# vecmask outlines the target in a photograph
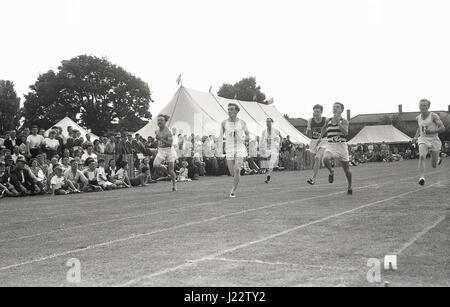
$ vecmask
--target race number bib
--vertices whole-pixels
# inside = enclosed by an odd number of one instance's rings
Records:
[[[340,136],[334,136],[333,138],[332,136],[332,141],[335,142],[341,142],[341,140],[342,140]]]

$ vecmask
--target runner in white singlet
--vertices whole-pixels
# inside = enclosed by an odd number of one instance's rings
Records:
[[[261,147],[263,151],[263,156],[269,160],[265,161],[267,164],[264,168],[268,169],[267,179],[266,179],[265,183],[269,183],[271,179],[271,175],[274,167],[278,165],[279,154],[280,150],[281,138],[282,140],[280,133],[277,129],[273,127],[273,118],[267,118],[266,122],[267,128],[263,132],[261,140]]]
[[[218,142],[219,150],[219,155],[223,156],[223,139],[225,136],[225,149],[227,164],[230,173],[233,177],[233,186],[230,193],[230,198],[235,198],[235,192],[238,186],[240,178],[240,171],[247,153],[245,142],[249,140],[249,132],[246,123],[237,117],[237,115],[240,110],[239,106],[231,102],[228,106],[228,110],[229,118],[222,122]]]
[[[438,134],[445,131],[445,127],[437,114],[429,111],[430,105],[430,100],[422,99],[419,104],[419,106],[421,113],[417,118],[418,124],[418,129],[414,138],[418,142],[419,148],[419,170],[420,174],[419,185],[425,185],[425,168],[426,158],[429,152],[431,155],[431,163],[433,168],[437,168],[437,166],[441,164],[440,153],[442,146],[441,140],[439,138]]]

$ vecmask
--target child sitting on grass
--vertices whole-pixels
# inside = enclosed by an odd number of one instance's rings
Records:
[[[108,190],[117,189],[117,186],[113,183],[109,181],[108,181],[105,169],[105,160],[101,158],[99,160],[98,158],[97,178],[98,183],[103,189]]]
[[[72,183],[63,176],[63,169],[60,165],[56,165],[53,171],[54,171],[55,174],[50,181],[50,185],[52,192],[53,195],[66,195],[72,193],[79,193],[81,192],[77,189],[75,187]]]
[[[182,167],[177,171],[178,176],[177,177],[177,181],[180,182],[188,182],[192,180],[189,178],[188,177],[188,162],[184,160],[184,161],[181,162]]]

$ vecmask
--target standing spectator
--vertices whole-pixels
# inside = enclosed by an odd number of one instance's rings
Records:
[[[49,135],[49,137],[44,139],[44,143],[43,144],[45,148],[48,158],[50,158],[51,159],[54,155],[58,153],[60,144],[60,141],[56,139],[56,130],[50,130]]]
[[[28,136],[26,141],[27,147],[27,156],[31,158],[33,157],[33,158],[37,156],[41,151],[41,147],[44,143],[44,138],[43,136],[38,134],[38,126],[34,125],[31,130],[31,135]]]
[[[111,134],[109,138],[109,140],[106,144],[105,149],[105,154],[111,155],[115,154],[116,150],[115,148],[116,146],[115,139],[114,135]]]
[[[87,145],[86,143],[86,152],[81,156],[81,160],[83,164],[85,162],[89,159],[91,159],[95,162],[97,162],[97,156],[94,152],[94,149],[92,143],[88,143]]]
[[[12,153],[14,150],[15,145],[16,147],[16,140],[12,138],[11,133],[11,131],[7,131],[5,134],[5,138],[3,146],[7,149],[9,149]]]

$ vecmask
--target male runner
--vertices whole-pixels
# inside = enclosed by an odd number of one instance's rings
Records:
[[[274,166],[278,164],[279,153],[280,151],[280,146],[282,138],[279,131],[273,127],[273,118],[267,118],[266,122],[267,128],[262,132],[261,148],[265,151],[264,155],[268,160],[264,162],[269,164],[264,167],[268,169],[267,179],[266,179],[265,183],[269,183],[271,179],[271,175],[273,171]]]
[[[170,116],[164,115],[158,115],[157,122],[159,129],[155,131],[156,137],[157,142],[158,140],[158,151],[153,164],[154,168],[159,168],[163,167],[161,162],[166,161],[168,164],[168,172],[172,179],[172,191],[177,191],[176,182],[176,175],[174,171],[174,164],[177,157],[175,150],[172,146],[173,140],[172,132],[167,128],[166,124]]]
[[[309,119],[308,121],[306,133],[309,138],[311,138],[310,151],[314,156],[313,176],[309,179],[307,181],[310,185],[314,185],[316,181],[317,175],[322,162],[323,157],[325,150],[324,142],[320,142],[322,129],[325,125],[326,121],[326,118],[322,116],[323,110],[323,106],[318,104],[313,107],[313,118]]]
[[[225,135],[225,150],[228,169],[233,178],[233,185],[229,197],[231,198],[235,198],[235,192],[238,186],[240,178],[240,172],[244,159],[247,155],[247,152],[245,142],[249,140],[249,132],[245,122],[237,117],[240,110],[239,106],[233,102],[228,105],[228,110],[229,118],[222,122],[218,142],[218,152],[221,157],[223,154],[223,138]]]
[[[433,168],[437,168],[441,163],[440,153],[442,144],[437,133],[441,133],[445,131],[445,127],[437,114],[429,111],[430,105],[430,101],[426,99],[422,99],[419,103],[419,106],[421,114],[417,117],[418,125],[418,129],[414,138],[418,142],[419,148],[419,169],[420,175],[419,184],[423,186],[425,183],[425,169],[426,157],[430,151],[431,156],[431,163]]]
[[[327,120],[325,125],[322,130],[321,136],[326,138],[325,150],[323,160],[325,165],[330,172],[329,179],[330,184],[334,182],[334,171],[332,167],[332,160],[340,160],[348,182],[348,188],[347,195],[353,195],[352,184],[352,174],[349,165],[349,158],[347,140],[349,122],[341,116],[344,110],[344,104],[337,102],[333,105],[333,117]]]

